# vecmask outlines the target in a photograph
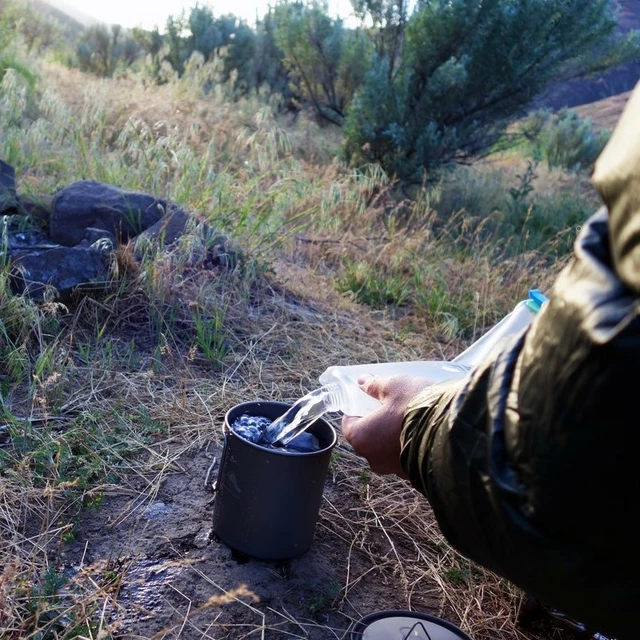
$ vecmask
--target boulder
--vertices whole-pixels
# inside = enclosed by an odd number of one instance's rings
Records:
[[[110,232],[119,242],[124,243],[159,221],[167,213],[168,202],[148,194],[126,191],[116,187],[93,180],[83,180],[71,184],[56,193],[53,199],[50,218],[49,233],[52,240],[60,245],[71,246],[79,244],[85,237],[87,228],[100,229]]]
[[[112,252],[116,250],[117,246],[117,242],[115,236],[110,232],[103,229],[90,228],[85,229],[85,235],[80,244],[82,246],[92,246],[95,248],[99,248],[104,252]]]
[[[174,246],[181,238],[187,236],[187,263],[193,265],[206,263],[210,266],[234,267],[238,261],[237,251],[230,246],[230,241],[226,236],[216,233],[206,224],[198,221],[195,216],[187,214],[181,209],[176,207],[170,210],[156,223],[140,234],[135,238],[134,253],[137,260],[141,260],[149,252],[154,252]]]
[[[26,254],[16,259],[11,266],[11,285],[14,293],[26,295],[35,300],[41,300],[45,298],[49,288],[55,289],[54,298],[65,299],[78,288],[104,288],[111,279],[110,264],[111,242],[101,239],[92,245],[69,247],[60,247]]]
[[[228,268],[236,265],[239,258],[237,250],[232,248],[227,237],[217,233],[194,215],[186,213],[175,204],[148,194],[127,191],[93,180],[84,180],[73,183],[57,192],[52,198],[16,196],[13,167],[0,161],[0,205],[5,201],[9,215],[1,215],[7,235],[4,247],[11,265],[11,286],[13,291],[36,300],[53,298],[66,299],[76,290],[104,289],[111,280],[110,263],[118,245],[132,240],[135,258],[141,260],[148,254],[171,248],[182,242],[181,259],[185,266],[202,267],[220,266]],[[2,193],[9,195],[2,201]]]
[[[43,231],[38,229],[28,228],[23,230],[20,224],[22,218],[18,216],[11,216],[7,218],[9,222],[7,226],[8,234],[5,247],[0,247],[0,255],[3,255],[4,249],[8,251],[9,256],[16,255],[23,253],[31,253],[35,251],[57,247],[59,245],[52,244],[47,234]]]
[[[173,207],[162,216],[162,218],[142,232],[136,237],[135,244],[135,252],[137,257],[141,258],[147,247],[153,246],[157,250],[173,245],[185,232],[190,216],[181,209],[177,207]]]
[[[26,217],[44,229],[48,229],[53,197],[46,195],[41,195],[30,197],[19,195],[17,205],[19,214]]]

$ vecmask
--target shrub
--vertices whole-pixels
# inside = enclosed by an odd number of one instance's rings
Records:
[[[348,112],[344,149],[347,158],[355,165],[377,161],[388,172],[407,182],[418,183],[435,178],[440,169],[487,153],[498,140],[508,125],[551,82],[567,75],[569,66],[573,75],[585,74],[593,65],[595,59],[609,59],[602,51],[594,50],[594,42],[611,43],[617,19],[610,2],[602,0],[551,0],[543,2],[504,0],[457,0],[453,2],[418,3],[404,30],[401,60],[396,72],[386,56],[379,56],[370,69]],[[639,43],[633,40],[619,44],[625,55],[637,55]]]
[[[582,170],[590,170],[606,144],[610,136],[609,130],[595,131],[590,120],[581,118],[577,113],[568,109],[564,109],[552,115],[545,111],[539,111],[531,115],[521,127],[527,140],[528,154],[533,155],[539,155],[546,160],[549,169],[560,168],[575,172]]]

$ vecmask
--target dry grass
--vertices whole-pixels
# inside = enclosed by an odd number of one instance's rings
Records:
[[[134,525],[171,478],[184,472],[191,457],[221,446],[220,425],[227,409],[240,402],[259,399],[293,401],[316,386],[323,369],[337,363],[451,358],[512,307],[532,284],[548,291],[562,263],[539,251],[512,254],[477,221],[460,214],[444,224],[429,196],[412,202],[376,171],[357,176],[334,160],[333,133],[302,119],[295,124],[277,120],[253,101],[234,105],[197,95],[186,80],[152,88],[131,77],[100,81],[49,64],[41,67],[52,87],[48,96],[51,123],[68,126],[44,134],[46,127],[34,122],[10,141],[24,155],[19,187],[31,193],[50,191],[84,175],[174,198],[238,241],[250,259],[237,271],[189,264],[180,253],[136,265],[121,251],[119,277],[111,291],[48,310],[56,331],[23,331],[17,342],[11,388],[3,387],[0,426],[0,637],[10,639],[107,638],[122,635],[130,612],[119,599],[134,565],[123,551],[91,563],[83,558],[70,579],[62,579],[66,552],[81,524],[109,504],[110,527]],[[375,573],[389,591],[388,600],[418,609],[427,607],[459,625],[477,640],[532,640],[538,637],[515,624],[521,594],[506,582],[461,558],[443,539],[426,500],[400,480],[369,474],[366,464],[341,441],[335,455],[317,532],[322,544],[345,550],[341,581],[322,605],[348,621],[363,612],[359,591]],[[181,549],[173,547],[163,570],[178,565],[216,592],[202,601],[185,593],[173,621],[147,637],[251,638],[346,638],[345,627],[258,602],[250,584],[227,587],[193,565]],[[381,280],[410,286],[407,302],[376,307],[363,304],[356,293],[339,293],[336,283],[345,276],[345,265],[363,264]],[[224,318],[227,346],[218,362],[194,342],[196,308]],[[44,311],[27,307],[33,328],[47,327]],[[135,555],[135,539],[126,548]]]
[[[147,507],[157,501],[159,491],[169,477],[184,470],[192,452],[221,442],[219,428],[225,411],[242,400],[269,399],[292,401],[313,387],[320,371],[337,362],[373,362],[381,353],[400,360],[416,357],[415,347],[397,342],[392,319],[355,307],[336,310],[320,301],[314,305],[274,290],[259,292],[260,311],[251,319],[252,305],[233,307],[233,322],[239,323],[246,338],[219,372],[192,365],[185,354],[174,352],[157,369],[150,354],[133,369],[120,370],[118,362],[102,362],[99,353],[89,367],[66,361],[69,382],[56,410],[44,400],[23,409],[32,419],[31,428],[41,432],[40,447],[52,450],[45,442],[59,442],[81,423],[80,436],[105,464],[83,489],[53,461],[45,476],[28,475],[37,465],[35,452],[20,452],[15,441],[3,441],[2,449],[14,464],[15,473],[3,474],[1,519],[4,545],[0,552],[0,563],[4,568],[0,584],[5,638],[61,637],[119,637],[118,630],[132,612],[119,608],[118,595],[127,578],[127,567],[111,561],[83,566],[60,592],[41,583],[56,578],[55,568],[63,561],[66,534],[71,534],[78,519],[91,517],[91,506],[97,497],[126,497],[124,509],[110,513],[111,524],[134,522]],[[446,545],[425,500],[400,480],[369,475],[366,464],[342,444],[332,464],[331,486],[339,487],[326,497],[318,525],[318,536],[349,547],[345,580],[332,595],[334,609],[356,610],[350,599],[367,573],[348,569],[355,554],[380,575],[387,575],[394,599],[420,611],[426,606],[458,624],[477,640],[496,637],[529,640],[537,636],[520,631],[515,623],[520,594],[495,576],[467,563]],[[323,637],[343,637],[342,632],[282,610],[265,610],[252,596],[226,588],[213,580],[221,599],[194,602],[178,621],[148,637],[210,637],[217,638],[264,637],[268,638],[309,637],[311,623]],[[224,610],[230,600],[243,602],[242,628],[200,621],[206,610]],[[104,335],[104,344],[117,344],[121,323]],[[124,427],[113,440],[109,435],[115,420],[124,420]],[[142,406],[146,421],[158,429],[140,426]],[[16,402],[11,411],[20,418],[26,418]],[[182,553],[175,553],[173,562],[188,562]],[[211,582],[211,575],[196,575]],[[92,423],[81,422],[92,415]]]

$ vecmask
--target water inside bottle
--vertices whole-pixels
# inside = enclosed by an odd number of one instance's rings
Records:
[[[233,430],[239,435],[250,442],[271,448],[286,448],[298,451],[312,451],[319,450],[320,446],[314,435],[306,431],[309,426],[329,410],[331,394],[334,392],[328,387],[322,387],[307,394],[294,403],[283,415],[273,421],[263,417],[248,416],[244,415],[239,418],[231,425]]]

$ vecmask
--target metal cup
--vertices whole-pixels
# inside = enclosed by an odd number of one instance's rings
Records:
[[[260,416],[273,420],[281,416],[292,405],[270,402],[248,402],[236,405],[227,412],[224,423],[224,444],[216,487],[212,529],[220,539],[233,549],[255,558],[270,560],[290,559],[306,552],[311,545],[322,499],[323,490],[332,450],[338,440],[335,429],[323,419],[316,420],[308,429],[320,442],[320,450],[311,452],[300,452],[268,448],[249,442],[234,432],[230,427],[241,415]]]

